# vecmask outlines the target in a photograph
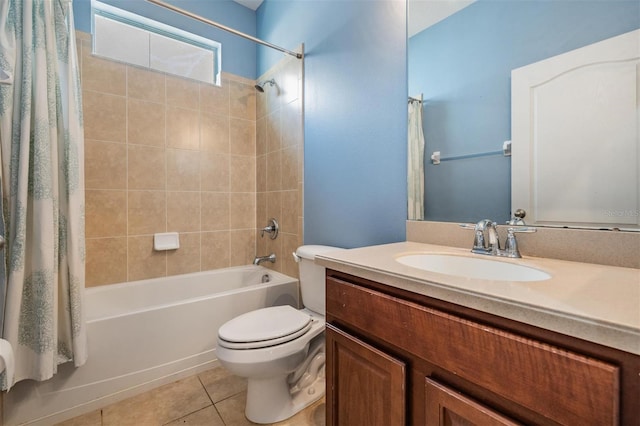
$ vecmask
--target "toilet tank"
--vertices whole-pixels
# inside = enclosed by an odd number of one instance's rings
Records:
[[[302,300],[305,307],[313,311],[323,315],[325,314],[325,267],[315,264],[314,260],[317,255],[342,249],[336,247],[319,245],[304,245],[297,249],[294,257],[298,263],[301,289]]]

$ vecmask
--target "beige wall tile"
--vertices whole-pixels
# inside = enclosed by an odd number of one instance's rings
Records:
[[[301,110],[299,105],[299,101],[295,101],[292,103],[284,105],[281,114],[281,139],[283,147],[288,147],[302,145],[303,137],[303,120]]]
[[[166,143],[167,147],[192,150],[200,150],[200,145],[199,116],[196,111],[177,107],[167,106],[166,113]]]
[[[165,96],[165,78],[164,74],[132,66],[127,66],[127,93],[129,97],[164,104],[166,99]]]
[[[201,206],[202,211],[201,216],[201,231],[209,231],[228,230],[229,226],[230,198],[228,193],[202,192],[201,195]]]
[[[209,152],[200,152],[200,170],[201,182],[200,187],[202,191],[229,192],[230,188],[229,154],[217,154]]]
[[[200,232],[195,233],[182,233],[179,235],[180,241],[180,249],[167,251],[167,276],[196,272],[200,271],[200,260],[201,256],[200,251]]]
[[[266,198],[267,203],[266,208],[267,217],[269,218],[273,217],[279,220],[282,220],[282,192],[278,191],[268,192]]]
[[[297,234],[293,234],[283,233],[282,237],[283,241],[283,258],[279,260],[281,260],[282,269],[280,270],[285,274],[299,279],[298,265],[295,261],[291,253],[294,253],[300,245],[298,241]]]
[[[300,214],[299,208],[298,189],[291,191],[283,191],[281,196],[282,208],[282,216],[280,219],[280,226],[282,232],[293,234],[297,234],[298,218]]]
[[[251,264],[255,256],[255,233],[253,229],[248,230],[234,230],[230,231],[230,266],[237,266]]]
[[[86,243],[86,285],[88,287],[108,284],[121,283],[127,281],[127,237],[120,237],[118,238],[87,238]]]
[[[262,228],[267,226],[267,222],[269,218],[267,211],[267,193],[263,192],[256,193],[256,228]]]
[[[127,181],[126,154],[126,145],[121,143],[105,142],[85,139],[85,189],[126,189]]]
[[[109,265],[87,267],[88,281],[100,284],[125,281],[129,270],[129,280],[245,264],[252,260],[258,246],[264,255],[274,251],[281,255],[294,243],[284,244],[284,240],[302,241],[302,123],[300,102],[290,102],[293,94],[288,88],[296,70],[276,69],[272,73],[279,87],[268,87],[266,93],[257,97],[253,81],[223,74],[223,85],[219,87],[163,74],[90,56],[90,35],[87,39],[79,44],[79,53],[86,67],[82,73],[85,101],[87,217],[87,240],[103,241],[103,237],[120,236],[119,269],[111,277]],[[152,251],[151,233],[168,231],[181,232],[182,248],[175,252],[157,253]],[[276,217],[285,231],[278,240],[259,239],[255,227],[263,228],[271,216]],[[91,266],[101,261],[95,250],[111,250],[107,245],[95,242]],[[145,237],[125,241],[124,235]],[[278,269],[289,267],[279,258]],[[135,253],[127,255],[133,246]]]
[[[230,153],[234,155],[255,156],[256,154],[256,136],[255,121],[231,118],[230,121]]]
[[[84,90],[83,95],[83,109],[85,138],[105,141],[126,142],[126,98],[119,96]]]
[[[127,139],[129,144],[133,144],[150,145],[158,147],[165,147],[165,108],[164,104],[157,103],[133,99],[128,99],[127,103],[128,107],[127,114]]]
[[[126,236],[126,219],[127,203],[125,191],[113,190],[85,190],[85,232],[87,238],[98,237],[105,237]]]
[[[263,93],[258,93],[256,90],[256,118],[259,119],[263,118],[267,113],[268,111],[267,100],[267,96]]]
[[[299,179],[298,173],[299,169],[298,164],[298,150],[296,146],[286,148],[281,151],[282,155],[281,160],[282,173],[281,178],[281,190],[297,190]]]
[[[82,87],[86,90],[95,91],[123,96],[126,96],[126,65],[116,62],[100,58],[96,56],[92,55],[90,44],[88,44],[86,49],[83,49],[81,58],[82,66]]]
[[[202,112],[200,115],[201,124],[200,133],[201,143],[200,147],[201,151],[207,151],[217,153],[226,154],[230,152],[230,120],[228,116],[219,115]]]
[[[199,109],[199,97],[200,85],[198,82],[172,76],[166,76],[166,101],[168,105],[191,109],[195,110]]]
[[[270,113],[266,118],[266,141],[267,153],[269,153],[280,150],[282,147],[282,134],[280,118],[280,110]]]
[[[146,236],[135,236],[127,238],[128,244],[128,281],[133,281],[137,280],[154,278],[166,276],[166,251],[158,252],[153,250],[153,235]]]
[[[213,114],[217,114],[227,116],[229,115],[229,84],[223,80],[223,84],[219,87],[214,85],[204,84],[200,84],[200,109],[205,112]]]
[[[196,191],[200,190],[200,155],[199,151],[193,151],[177,149],[166,149],[167,165],[167,189],[179,191]]]
[[[166,196],[164,191],[128,191],[128,235],[142,235],[166,232]]]
[[[256,165],[255,157],[235,156],[230,156],[230,190],[233,192],[255,192],[256,183],[255,180],[255,163]]]
[[[242,118],[250,120],[255,120],[256,116],[256,96],[255,94],[256,90],[252,84],[247,84],[235,81],[229,81],[229,87],[230,99],[229,106],[230,104],[229,114],[231,117]]]
[[[225,268],[229,266],[229,255],[230,235],[229,231],[220,231],[218,232],[205,232],[201,233],[201,268],[203,271],[221,268]]]
[[[267,172],[266,181],[267,191],[277,191],[282,189],[282,151],[275,151],[267,153]]]
[[[301,68],[299,64],[293,61],[289,61],[281,67],[281,74],[279,78],[282,83],[281,86],[281,91],[282,105],[285,105],[299,98],[300,94],[300,86]]]
[[[258,156],[263,155],[267,153],[267,144],[266,140],[267,136],[267,123],[266,118],[262,117],[256,121],[256,155]]]
[[[261,155],[256,158],[256,192],[265,192],[267,189],[267,155]]]
[[[253,230],[256,222],[255,215],[256,208],[255,199],[255,193],[251,192],[252,193],[230,193],[230,229],[245,229],[249,228]]]
[[[165,161],[165,150],[161,148],[150,147],[141,145],[128,145],[128,190],[135,190],[143,189],[154,190],[164,190],[166,185],[165,170],[166,170]]]
[[[200,204],[200,192],[167,192],[167,232],[200,232],[200,217],[201,213]]]

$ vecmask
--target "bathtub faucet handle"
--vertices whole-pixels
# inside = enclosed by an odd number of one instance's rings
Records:
[[[278,235],[279,227],[277,220],[274,218],[270,218],[267,226],[261,229],[260,236],[261,234],[261,238],[264,237],[265,232],[269,234],[270,234],[270,239],[276,239],[277,235]]]

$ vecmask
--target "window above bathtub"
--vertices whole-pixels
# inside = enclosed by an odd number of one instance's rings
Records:
[[[207,83],[220,85],[221,59],[221,44],[217,42],[112,6],[98,1],[92,0],[92,29],[93,39],[92,54],[118,61]]]

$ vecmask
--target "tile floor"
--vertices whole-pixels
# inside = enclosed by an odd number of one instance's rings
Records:
[[[245,418],[244,411],[246,396],[246,380],[230,374],[221,366],[155,389],[58,424],[55,426],[169,426],[184,425],[207,426],[241,426],[254,424]],[[325,426],[325,404],[323,398],[291,418],[275,424],[279,426]]]

